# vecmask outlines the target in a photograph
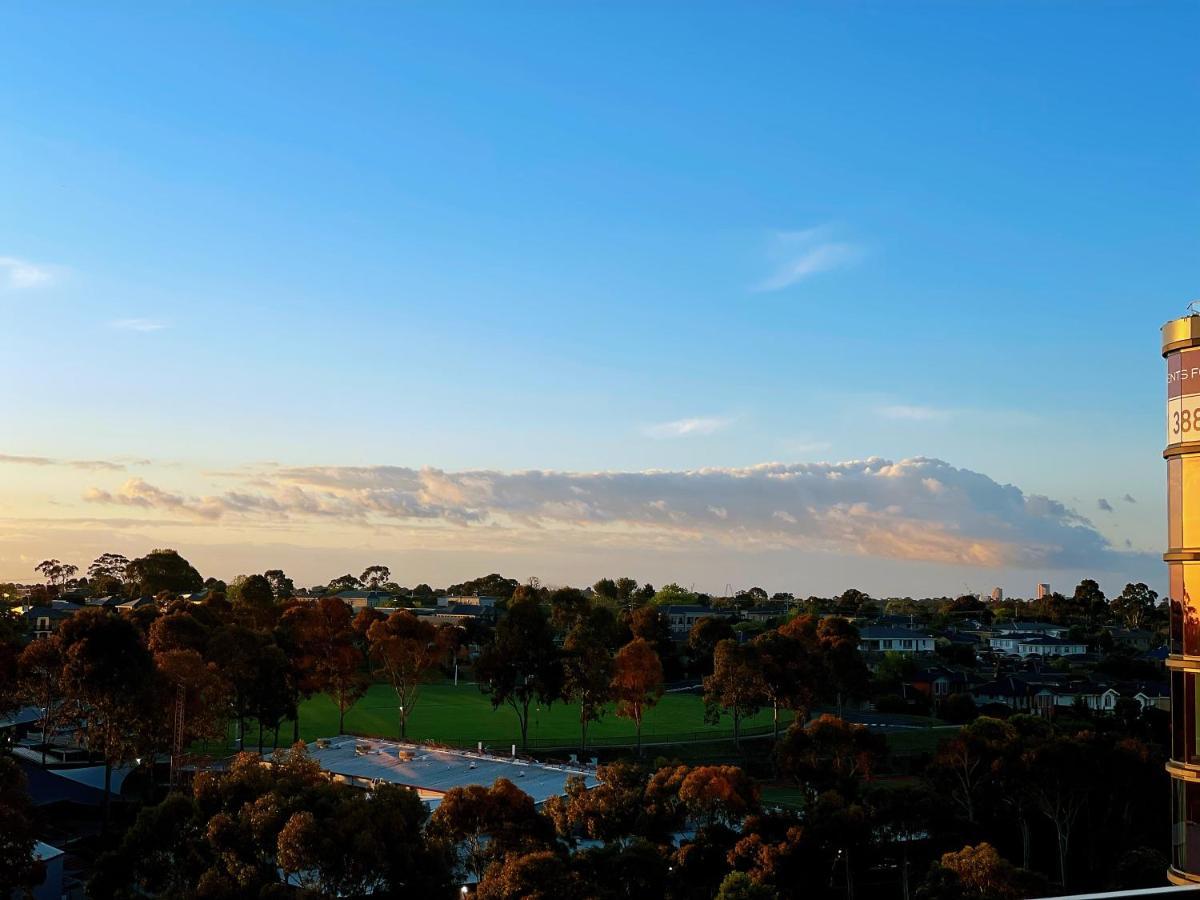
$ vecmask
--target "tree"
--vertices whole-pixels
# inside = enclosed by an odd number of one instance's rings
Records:
[[[1060,882],[1065,889],[1069,876],[1068,860],[1073,829],[1091,794],[1101,782],[1097,775],[1096,757],[1093,735],[1082,733],[1073,737],[1056,736],[1029,751],[1029,771],[1034,776],[1031,785],[1034,804],[1055,828],[1059,861]]]
[[[785,708],[799,711],[802,718],[807,718],[808,711],[816,701],[820,688],[819,661],[814,641],[805,642],[780,629],[774,629],[757,636],[752,643],[758,658],[759,678],[765,699],[772,706],[773,738],[779,739],[780,711]]]
[[[294,596],[295,589],[293,580],[287,576],[282,569],[272,569],[262,573],[270,585],[274,598],[277,602],[289,599]]]
[[[628,577],[621,577],[616,580],[617,599],[626,606],[632,599],[638,588],[638,584],[636,580]]]
[[[1107,618],[1108,610],[1107,598],[1094,579],[1083,579],[1076,588],[1073,597],[1074,605],[1082,611],[1088,625],[1092,625]]]
[[[100,751],[104,760],[104,819],[106,826],[109,818],[112,768],[131,761],[139,754],[145,734],[139,723],[145,722],[147,710],[155,708],[153,697],[157,684],[152,660],[137,631],[127,618],[101,610],[83,610],[66,620],[59,629],[64,661],[62,672],[66,699],[70,703],[73,717],[86,728],[88,745]]]
[[[91,583],[93,595],[100,596],[113,592],[118,592],[123,588],[129,561],[124,555],[116,553],[104,553],[95,559],[88,568],[87,575]]]
[[[26,789],[24,776],[18,764],[6,756],[0,756],[0,897],[18,897],[41,882],[44,876],[43,864],[35,858],[34,849],[37,842],[34,827],[34,808]]]
[[[747,816],[757,811],[761,792],[756,784],[740,767],[725,765],[697,766],[687,771],[679,783],[678,798],[691,818],[706,827],[719,824],[738,829]]]
[[[1158,594],[1144,583],[1126,584],[1121,594],[1112,600],[1109,607],[1113,615],[1117,616],[1127,628],[1134,629],[1142,628],[1152,616],[1157,606]]]
[[[722,710],[731,715],[733,721],[734,741],[735,748],[740,748],[740,730],[742,719],[756,714],[766,699],[766,689],[763,681],[761,665],[755,648],[751,645],[740,644],[736,639],[726,639],[717,644],[715,649],[713,673],[703,679],[706,720],[713,724],[718,722]]]
[[[503,600],[509,600],[520,584],[517,580],[503,577],[495,572],[463,583],[451,585],[447,589],[447,593],[452,596],[491,596]],[[432,593],[427,585],[423,585],[427,592]],[[413,593],[422,593],[418,587]]]
[[[378,589],[391,580],[391,574],[390,570],[387,566],[375,564],[370,566],[365,569],[359,579],[362,585],[367,588],[373,590]]]
[[[494,709],[505,703],[513,709],[519,719],[522,747],[527,747],[530,706],[536,701],[548,705],[561,697],[564,673],[552,629],[538,602],[531,596],[514,596],[506,615],[497,625],[492,643],[485,647],[476,664],[476,674],[482,691],[489,696]]]
[[[942,742],[926,773],[932,785],[953,802],[967,822],[977,823],[979,801],[984,794],[994,783],[996,772],[994,764],[1017,737],[1012,724],[994,718],[980,717],[960,730],[952,739]]]
[[[683,605],[695,603],[697,598],[695,593],[674,583],[670,583],[664,586],[652,595],[652,602],[656,605]]]
[[[863,604],[870,601],[871,597],[866,593],[860,590],[852,588],[843,592],[836,600],[834,611],[840,616],[851,616],[856,615]]]
[[[270,581],[263,575],[238,576],[229,586],[227,596],[235,609],[246,614],[251,622],[260,627],[267,627],[272,621],[276,610],[275,603],[275,594]]]
[[[321,597],[312,607],[313,611],[307,643],[313,654],[314,675],[323,692],[327,694],[339,709],[339,734],[344,733],[345,713],[366,693],[368,681],[361,669],[361,659],[355,645],[350,606],[335,597]]]
[[[655,841],[668,840],[676,822],[664,823],[647,812],[654,806],[646,801],[646,771],[630,760],[620,760],[610,764],[598,766],[596,773],[597,785],[589,790],[582,776],[571,776],[567,779],[564,794],[546,801],[545,811],[554,823],[560,837],[571,842],[577,834],[608,844],[624,844],[637,835]]]
[[[436,629],[430,623],[419,618],[405,609],[371,625],[368,632],[371,658],[376,665],[375,675],[388,679],[396,694],[398,703],[400,738],[405,739],[408,719],[417,703],[420,685],[429,672],[436,667],[441,656],[441,650],[436,641]]]
[[[873,732],[866,726],[849,723],[831,715],[824,715],[806,724],[793,723],[775,749],[776,762],[781,773],[792,778],[801,787],[807,790],[811,801],[823,791],[837,790],[846,797],[853,797],[862,781],[869,780],[886,753],[886,742],[883,736]]]
[[[297,881],[327,897],[404,896],[447,896],[449,892],[449,854],[435,842],[427,842],[421,832],[427,811],[413,790],[385,783],[372,791],[369,800],[358,790],[334,792],[329,799],[335,801],[321,819],[307,809],[298,809],[286,820],[275,841],[279,866]]]
[[[476,785],[453,788],[446,792],[430,819],[427,829],[431,834],[450,845],[459,848],[459,859],[463,868],[480,879],[491,865],[512,854],[546,849],[552,844],[553,836],[550,820],[540,815],[532,799],[507,779],[500,778],[490,787]]]
[[[661,661],[649,643],[641,638],[635,638],[619,651],[614,661],[614,672],[612,682],[612,693],[617,702],[616,715],[634,722],[637,735],[637,753],[641,755],[641,734],[646,710],[655,706],[663,692],[663,673]]]
[[[928,836],[930,832],[938,800],[936,796],[926,788],[909,786],[877,788],[869,793],[867,800],[870,818],[886,847],[898,849],[902,895],[905,900],[910,899],[910,846]]]
[[[845,619],[836,616],[822,619],[816,629],[817,641],[822,660],[824,677],[836,699],[838,715],[842,714],[845,699],[860,697],[865,694],[869,679],[869,672],[859,650],[859,634],[857,629]]]
[[[239,750],[244,749],[245,720],[252,716],[259,719],[259,744],[262,748],[262,724],[274,724],[282,714],[292,712],[296,694],[284,684],[288,671],[288,659],[269,634],[234,623],[220,627],[214,632],[208,646],[208,654],[231,689],[233,713],[238,726]]]
[[[611,695],[611,682],[613,670],[613,658],[601,632],[588,619],[577,624],[567,636],[563,644],[564,693],[567,698],[578,703],[581,739],[580,748],[586,751],[588,725],[593,721],[599,720]]]
[[[327,589],[329,594],[335,594],[344,591],[361,589],[363,586],[360,580],[352,575],[347,573],[332,580],[328,585]]]
[[[779,896],[777,892],[769,886],[754,882],[747,873],[734,871],[729,873],[721,883],[719,890],[715,896],[715,900],[776,900]]]
[[[1022,890],[1018,872],[989,844],[984,842],[974,846],[965,846],[961,851],[945,853],[933,868],[918,893],[918,897],[928,900],[950,900],[954,898],[979,898],[983,900],[1014,900],[1029,895]]]
[[[48,746],[49,729],[62,718],[63,711],[60,707],[63,696],[63,658],[61,641],[58,635],[53,635],[45,639],[33,641],[22,650],[17,662],[18,684],[18,696],[26,702],[39,708],[42,712],[41,744],[42,764],[45,765]]]
[[[476,895],[479,900],[582,900],[596,896],[563,854],[549,850],[537,850],[532,852],[508,855],[491,866],[480,881]]]
[[[712,616],[704,616],[697,620],[690,630],[687,642],[690,668],[693,675],[706,675],[712,672],[716,646],[722,641],[734,638],[735,634],[730,620],[724,617]]]
[[[596,596],[605,601],[616,604],[620,599],[618,587],[615,581],[610,578],[602,578],[593,585],[593,590]]]
[[[131,561],[126,568],[126,579],[134,596],[155,596],[164,591],[172,594],[187,593],[200,590],[203,586],[203,580],[197,570],[173,549],[155,549],[145,556]]]
[[[669,619],[661,610],[653,606],[643,606],[632,610],[628,617],[629,628],[633,638],[641,638],[648,642],[659,656],[665,666],[674,653],[674,646]]]
[[[324,650],[324,640],[321,630],[321,617],[317,603],[293,604],[285,609],[275,630],[275,640],[285,652],[289,667],[288,677],[298,699],[311,697],[324,689],[320,667],[321,654]],[[361,614],[351,624],[365,662],[367,642],[365,628],[357,628]],[[293,744],[300,740],[299,703],[293,719]],[[363,611],[372,613],[380,620],[384,616],[368,606]],[[362,623],[368,628],[375,619]]]
[[[194,649],[168,649],[154,654],[154,664],[169,690],[161,692],[162,720],[171,722],[177,735],[182,737],[181,746],[172,745],[172,782],[178,774],[175,768],[181,761],[176,754],[193,741],[225,738],[228,725],[229,685],[221,676],[215,664],[207,661]]]
[[[561,634],[569,631],[582,619],[587,616],[590,606],[589,602],[582,592],[575,588],[567,587],[561,587],[552,592],[550,596],[551,620],[555,627]]]
[[[247,697],[248,711],[257,723],[258,738],[257,743],[259,754],[264,750],[264,729],[273,732],[272,748],[278,746],[278,731],[283,719],[297,715],[298,693],[290,676],[291,672],[287,657],[277,643],[268,635],[263,635],[262,647],[254,660],[255,675],[249,686]]]
[[[46,579],[48,586],[54,586],[65,587],[66,583],[77,573],[78,567],[71,564],[67,564],[55,559],[48,559],[39,563],[34,569],[42,574]]]

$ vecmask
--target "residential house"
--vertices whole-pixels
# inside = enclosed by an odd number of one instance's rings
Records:
[[[691,629],[701,618],[718,616],[722,615],[707,606],[697,605],[668,605],[661,610],[667,618],[673,638],[678,641],[686,639]]]
[[[1086,643],[1053,637],[1044,637],[1040,636],[1026,637],[1022,636],[1017,642],[1016,649],[1017,655],[1024,657],[1031,656],[1054,657],[1080,655],[1087,653],[1087,647]]]
[[[391,595],[382,591],[363,589],[341,591],[333,596],[343,601],[356,610],[369,607],[374,608],[391,604],[396,599]]]
[[[860,629],[859,650],[866,652],[893,652],[910,653],[933,652],[935,648],[935,638],[931,633],[914,629],[891,626],[870,625]]]

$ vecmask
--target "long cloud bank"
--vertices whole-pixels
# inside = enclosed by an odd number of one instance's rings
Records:
[[[1089,520],[1058,502],[929,457],[893,461],[875,458],[839,463],[765,464],[748,467],[669,471],[575,473],[538,470],[511,472],[480,470],[455,472],[388,466],[348,467],[267,467],[222,475],[237,482],[231,489],[208,496],[188,496],[134,478],[113,489],[89,488],[83,499],[92,503],[181,514],[207,520],[352,522],[366,525],[415,528],[450,524],[481,533],[491,528],[529,540],[601,541],[636,546],[698,545],[710,542],[749,549],[796,549],[990,567],[1120,569],[1135,555],[1114,549]]]

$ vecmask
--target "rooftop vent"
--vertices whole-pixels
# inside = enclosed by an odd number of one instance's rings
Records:
[[[326,738],[321,738],[316,740],[316,745],[318,749],[328,749],[331,744],[330,740]]]

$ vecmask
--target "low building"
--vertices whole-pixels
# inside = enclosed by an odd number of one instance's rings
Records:
[[[431,748],[427,746],[343,736],[308,744],[309,755],[335,780],[365,789],[388,783],[412,788],[429,806],[436,806],[444,795],[453,788],[472,786],[490,786],[499,778],[507,778],[540,805],[551,798],[565,794],[567,780],[574,776],[582,777],[588,789],[600,783],[591,768],[553,765],[485,753]]]
[[[355,609],[370,607],[386,606],[396,601],[393,596],[383,591],[359,589],[342,591],[333,595]]]
[[[1087,653],[1087,645],[1081,642],[1053,637],[1032,636],[1023,638],[1017,642],[1016,649],[1017,654],[1023,657],[1032,656],[1052,657],[1081,655]]]
[[[484,609],[495,609],[499,598],[483,595],[462,595],[460,596],[445,596],[436,598],[438,608],[459,606],[476,607]]]
[[[62,622],[71,617],[81,608],[70,604],[62,605],[56,604],[48,606],[28,606],[17,609],[26,621],[26,636],[32,640],[47,638],[57,631]]]
[[[942,666],[933,666],[917,672],[908,683],[907,687],[934,700],[942,699],[953,694],[966,692],[969,686],[968,680],[965,673]]]
[[[742,612],[742,619],[759,622],[770,622],[783,617],[787,615],[789,610],[788,604],[781,602],[769,602],[750,607]]]
[[[910,653],[933,652],[935,648],[935,637],[930,633],[908,628],[880,625],[870,625],[860,629],[859,650],[866,652],[891,652]]]
[[[677,640],[686,639],[692,627],[702,618],[720,616],[721,614],[706,606],[698,605],[668,605],[662,609],[662,613],[666,616],[673,636]]]
[[[43,864],[44,870],[42,881],[32,888],[32,897],[36,900],[60,900],[64,897],[65,875],[64,868],[65,854],[63,850],[37,840],[34,849],[34,857]],[[19,890],[13,897],[23,896]]]
[[[1006,620],[994,624],[993,631],[1000,633],[1016,633],[1038,635],[1060,638],[1064,637],[1070,629],[1066,626],[1043,622],[1021,621]]]
[[[449,624],[463,626],[474,621],[495,622],[495,610],[491,608],[459,604],[429,609],[413,608],[407,611],[435,625]],[[397,610],[385,608],[380,608],[381,612],[390,613]]]

